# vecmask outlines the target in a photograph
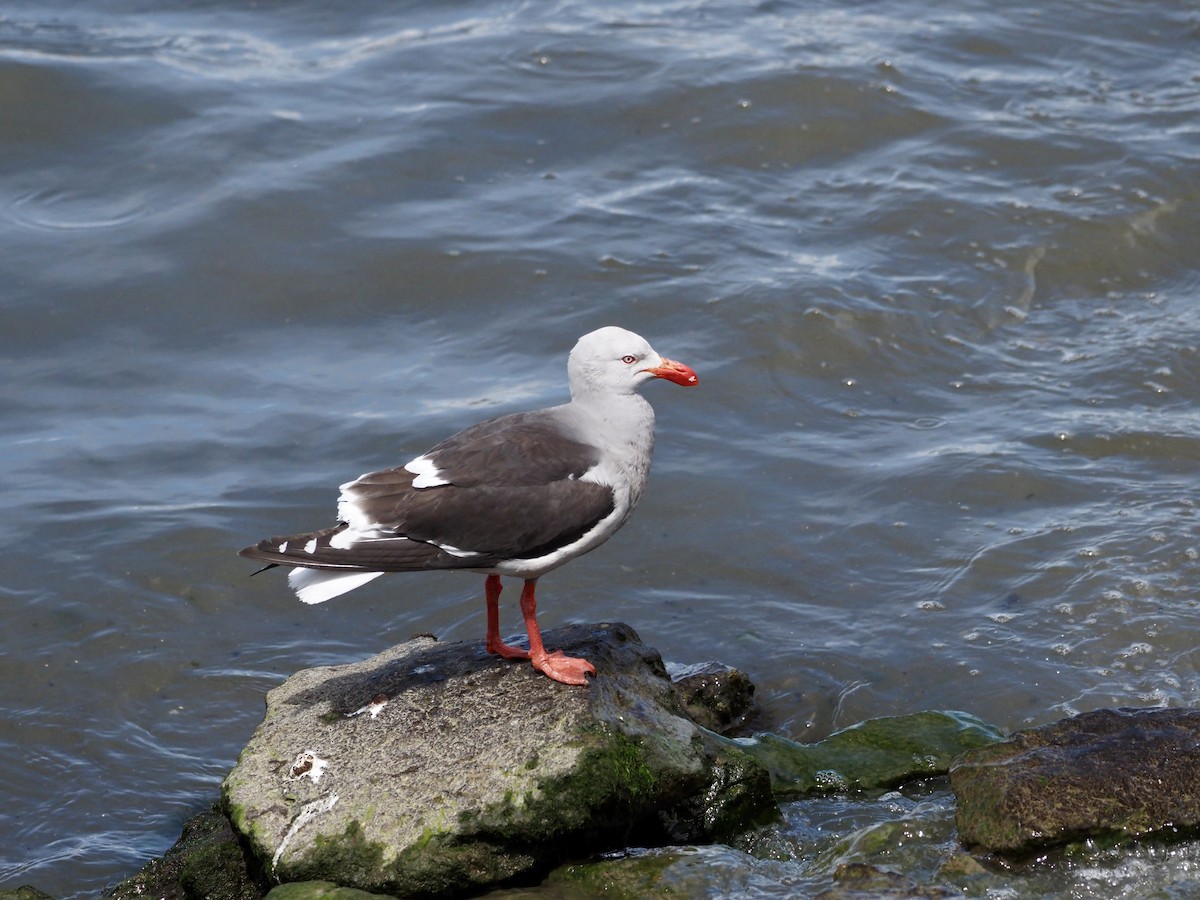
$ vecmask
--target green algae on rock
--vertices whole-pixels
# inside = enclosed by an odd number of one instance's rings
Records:
[[[259,900],[265,887],[250,872],[240,844],[227,819],[217,805],[188,819],[178,840],[161,858],[150,861],[135,875],[109,890],[103,895],[110,900],[127,900],[149,897],[218,898],[222,900]]]
[[[646,898],[676,898],[744,895],[749,885],[757,880],[780,883],[791,873],[791,863],[769,860],[760,860],[741,850],[719,844],[710,846],[677,846],[653,849],[633,849],[601,859],[565,865],[553,871],[544,883],[552,895],[576,898],[602,897],[606,900],[642,900]]]
[[[953,759],[963,752],[1003,740],[1003,732],[964,712],[927,711],[908,715],[876,718],[844,729],[819,742],[805,745],[766,732],[750,738],[732,739],[728,742],[759,761],[771,774],[772,785],[777,794],[818,794],[842,791],[892,787],[909,780],[946,774]]]
[[[276,886],[266,895],[269,900],[393,900],[389,895],[374,894],[354,888],[344,887],[325,881],[310,881],[308,882],[292,882]]]
[[[0,900],[54,900],[53,896],[44,892],[32,885],[26,884],[14,888],[4,889],[0,889]]]

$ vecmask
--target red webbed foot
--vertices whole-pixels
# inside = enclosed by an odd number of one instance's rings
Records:
[[[539,656],[531,656],[531,662],[534,668],[554,680],[564,684],[584,686],[588,684],[587,674],[596,675],[596,669],[587,659],[568,657],[561,650],[548,653],[544,652]]]
[[[510,659],[529,659],[535,670],[560,683],[583,686],[588,684],[587,676],[597,674],[594,666],[585,659],[568,657],[561,651],[547,652],[544,647],[536,617],[535,579],[526,579],[520,599],[520,604],[528,635],[530,650],[526,651],[505,644],[500,640],[498,618],[498,600],[501,592],[500,577],[489,574],[485,585],[488,613],[488,627],[485,646],[488,651]]]

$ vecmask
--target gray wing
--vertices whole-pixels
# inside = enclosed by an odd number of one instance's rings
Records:
[[[243,555],[267,562],[311,567],[393,571],[451,568],[486,568],[506,559],[535,559],[576,541],[612,512],[616,504],[610,487],[579,478],[599,461],[596,448],[568,434],[550,411],[514,414],[483,422],[447,439],[422,456],[436,468],[436,486],[414,487],[415,474],[402,467],[369,473],[343,486],[338,510],[342,522],[335,528],[286,537],[272,537],[242,551]]]

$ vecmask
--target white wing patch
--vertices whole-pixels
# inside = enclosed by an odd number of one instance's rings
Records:
[[[289,584],[302,602],[309,604],[321,603],[359,587],[384,574],[383,572],[372,572],[316,569],[310,568],[294,568],[288,575]]]
[[[413,488],[421,489],[450,484],[450,482],[443,478],[440,471],[434,462],[424,455],[415,458],[403,466],[405,470],[417,476],[412,483]]]
[[[330,539],[329,544],[331,548],[340,549],[349,549],[360,539],[360,535],[351,527],[344,531],[333,535]]]
[[[338,500],[337,511],[338,519],[350,525],[350,532],[370,532],[377,524],[370,519],[358,505],[358,498],[347,493],[348,489],[354,486],[358,481],[351,481],[340,486],[341,493]],[[334,543],[333,545],[343,549],[347,545]]]

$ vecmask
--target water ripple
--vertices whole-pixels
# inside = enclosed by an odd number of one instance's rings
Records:
[[[17,226],[37,231],[78,231],[118,227],[144,218],[151,210],[145,194],[123,195],[119,197],[89,195],[78,191],[46,189],[18,196],[8,204],[5,211],[7,220]]]

